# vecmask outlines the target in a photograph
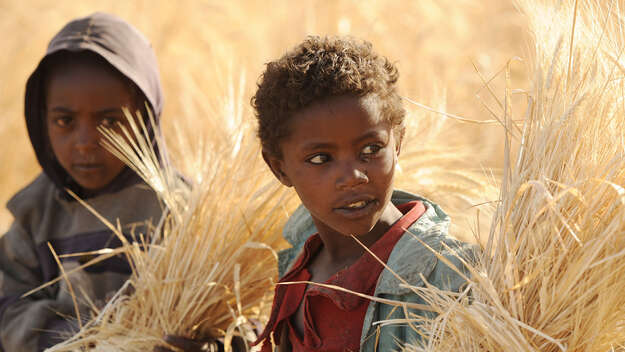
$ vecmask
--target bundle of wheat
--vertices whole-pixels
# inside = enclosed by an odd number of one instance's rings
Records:
[[[521,133],[517,134],[505,118],[509,138],[520,137],[521,146],[514,162],[508,157],[501,189],[500,203],[494,218],[489,242],[479,263],[470,265],[472,273],[468,289],[459,295],[451,295],[431,287],[419,290],[439,315],[433,319],[415,318],[424,337],[423,341],[405,348],[411,351],[606,351],[622,347],[625,342],[625,331],[622,327],[625,314],[625,236],[625,152],[623,140],[625,113],[622,51],[625,43],[622,15],[618,1],[602,2],[598,0],[561,1],[557,5],[544,1],[518,1],[530,21],[535,39],[533,91],[528,92],[528,114]],[[506,90],[507,105],[510,91]]]
[[[129,117],[133,129],[120,136],[106,130],[107,146],[136,171],[159,195],[170,211],[152,234],[138,235],[135,243],[124,242],[123,250],[132,265],[133,273],[127,284],[78,334],[49,351],[74,351],[86,349],[96,351],[149,351],[157,344],[167,345],[161,340],[166,333],[193,338],[211,337],[225,339],[227,349],[231,337],[237,334],[250,337],[248,317],[262,321],[270,302],[277,271],[276,255],[273,249],[280,246],[280,230],[286,217],[291,195],[280,188],[263,166],[254,135],[234,140],[239,146],[233,153],[233,145],[219,144],[227,150],[212,151],[205,161],[210,161],[210,170],[198,170],[203,175],[192,175],[197,183],[191,185],[180,177],[164,158],[159,158],[150,144],[143,137],[147,133]]]

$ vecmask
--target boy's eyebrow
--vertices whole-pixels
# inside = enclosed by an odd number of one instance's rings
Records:
[[[378,137],[383,134],[381,131],[377,130],[373,130],[369,132],[368,132],[354,140],[353,144],[355,145],[360,143],[365,140]]]
[[[316,142],[310,142],[312,143],[305,144],[302,149],[307,150],[326,149],[331,149],[335,148],[335,145],[330,143]]]

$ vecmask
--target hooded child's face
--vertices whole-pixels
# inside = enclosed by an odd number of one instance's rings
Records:
[[[120,75],[111,69],[100,64],[88,62],[84,60],[56,67],[48,73],[46,84],[46,105],[45,118],[49,141],[56,159],[69,175],[82,187],[90,191],[97,191],[107,186],[124,169],[125,164],[99,144],[102,136],[97,130],[98,125],[115,129],[118,122],[127,126],[122,107],[128,107],[131,111],[135,110],[134,95],[130,86]]]
[[[351,97],[336,97],[316,104],[296,113],[290,121],[290,134],[280,144],[283,158],[273,158],[266,156],[270,166],[276,175],[285,185],[294,187],[303,204],[310,212],[319,230],[325,229],[345,235],[365,235],[380,221],[394,221],[383,217],[393,214],[389,209],[395,167],[399,150],[399,144],[389,123],[380,118],[377,100]]]

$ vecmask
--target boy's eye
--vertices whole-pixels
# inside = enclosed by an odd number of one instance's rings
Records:
[[[362,154],[366,156],[373,155],[379,152],[382,148],[381,146],[375,144],[371,144],[366,146],[362,149]]]
[[[308,161],[309,163],[317,165],[322,164],[326,162],[330,159],[328,155],[326,154],[318,154],[306,160]]]

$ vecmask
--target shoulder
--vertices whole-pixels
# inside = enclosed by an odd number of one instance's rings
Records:
[[[291,246],[291,247],[281,251],[278,254],[278,265],[279,277],[282,277],[286,273],[301,251],[308,238],[317,232],[317,230],[310,214],[306,208],[301,204],[288,219],[283,229],[282,234],[284,238]]]
[[[288,219],[283,229],[283,237],[293,246],[298,246],[303,243],[312,235],[317,232],[317,231],[311,216],[307,209],[301,204]]]
[[[378,282],[375,294],[383,294],[402,295],[410,293],[410,289],[402,285],[402,280],[413,286],[424,286],[423,277],[431,284],[443,289],[454,289],[461,286],[466,280],[457,272],[466,273],[463,261],[473,260],[476,249],[473,245],[459,241],[448,235],[450,220],[438,205],[426,199],[419,197],[426,207],[425,213],[414,223],[407,230],[394,247],[387,263],[388,268],[383,271]]]
[[[466,284],[471,275],[464,263],[469,263],[473,264],[476,260],[479,249],[477,245],[462,242],[447,236],[440,241],[441,246],[438,251],[437,262],[434,268],[427,278],[428,283],[442,290],[453,291],[457,292]]]
[[[388,265],[394,272],[411,286],[416,287],[422,287],[426,285],[423,279],[430,285],[442,290],[457,292],[461,291],[470,275],[464,263],[474,260],[477,247],[457,240],[443,233],[434,230],[428,234],[413,235],[406,233],[395,247],[396,251],[389,260]],[[393,305],[378,303],[371,303],[363,327],[363,343],[368,349],[361,350],[386,350],[395,349],[398,341],[404,343],[419,340],[420,336],[412,326],[407,324],[395,324],[383,325],[379,330],[379,335],[375,344],[367,341],[365,337],[373,333],[375,321],[396,319],[401,320],[409,319],[414,320],[416,316],[427,317],[434,317],[436,313],[423,309],[409,308],[410,313]],[[375,295],[393,301],[415,303],[424,305],[428,304],[427,300],[412,289],[405,285],[391,273],[385,269],[379,279]]]
[[[37,209],[41,209],[48,205],[49,200],[54,198],[55,193],[57,189],[50,179],[42,171],[31,183],[16,193],[7,203],[7,209],[11,212],[15,219],[19,219],[30,216],[35,215]]]

